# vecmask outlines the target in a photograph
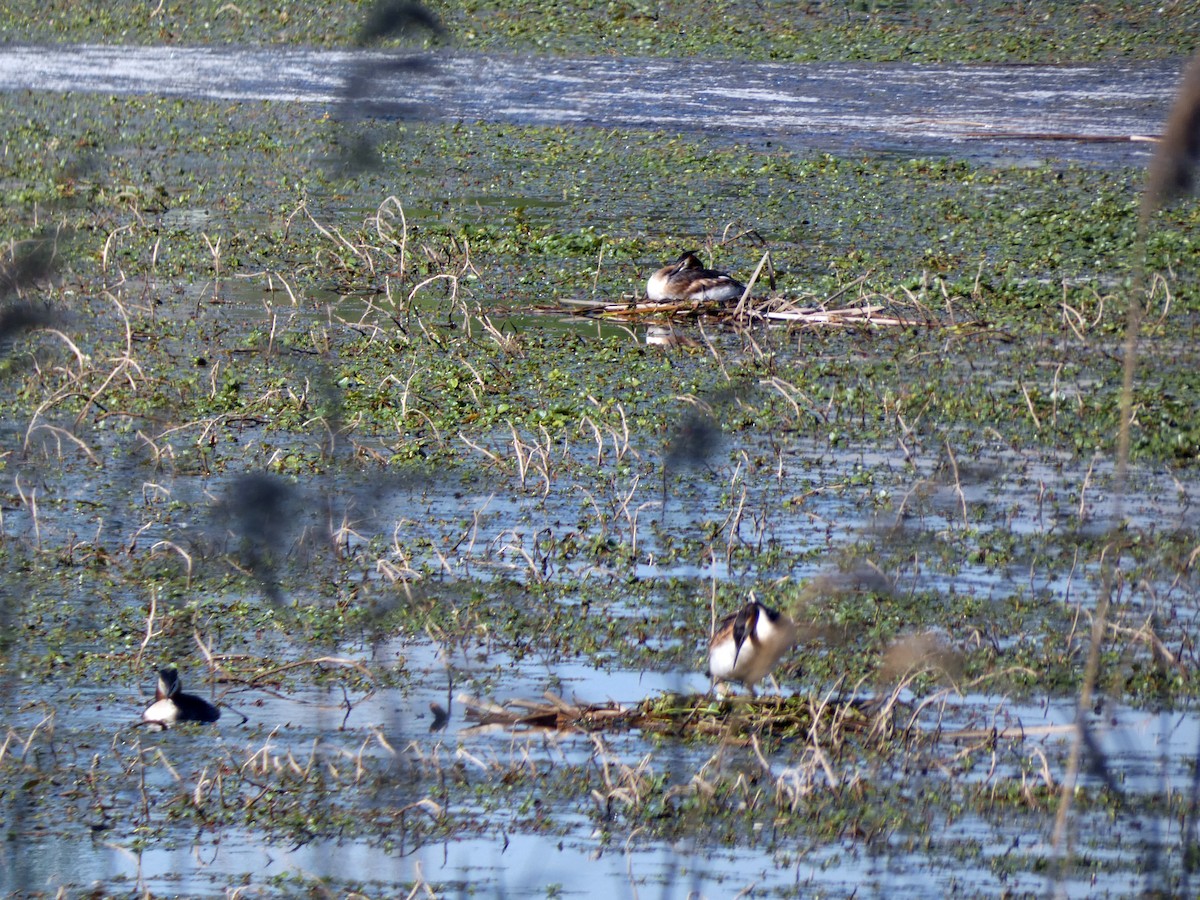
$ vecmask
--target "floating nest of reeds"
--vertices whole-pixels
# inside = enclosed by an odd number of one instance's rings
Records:
[[[944,324],[910,294],[911,303],[898,302],[879,294],[861,290],[871,273],[864,274],[827,296],[786,297],[777,293],[771,252],[767,250],[763,255],[740,298],[734,301],[677,300],[659,301],[634,297],[619,303],[611,303],[565,299],[561,299],[556,311],[628,323],[659,322],[707,317],[730,323],[746,324],[756,322],[806,325],[875,327],[898,326],[939,326]],[[767,280],[770,294],[764,298],[750,296],[761,276]],[[860,289],[856,301],[846,305],[844,298],[856,289]],[[556,309],[542,307],[540,311],[553,313]]]
[[[778,739],[805,738],[814,733],[861,739],[886,739],[894,735],[896,718],[901,706],[874,699],[830,699],[804,695],[759,697],[739,696],[717,698],[709,694],[665,694],[628,704],[611,701],[600,703],[569,702],[548,691],[541,700],[510,700],[501,704],[461,696],[466,718],[478,728],[496,727],[512,731],[552,731],[566,733],[606,733],[634,730],[678,737],[707,737],[746,742],[753,736],[768,736]]]
[[[607,304],[582,303],[577,305],[569,302],[562,307],[577,315],[631,323],[647,321],[691,319],[703,316],[723,321],[744,323],[759,321],[804,325],[880,327],[925,326],[941,324],[924,316],[909,314],[888,304],[870,303],[833,308],[823,304],[815,305],[780,297],[743,304],[729,302],[632,300],[628,302]]]

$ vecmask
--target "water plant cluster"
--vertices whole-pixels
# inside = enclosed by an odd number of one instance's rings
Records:
[[[0,109],[4,238],[0,550],[6,565],[0,643],[0,783],[8,890],[163,894],[236,892],[395,895],[574,891],[504,863],[510,838],[547,853],[623,857],[615,888],[795,891],[968,892],[1185,892],[1192,881],[1194,715],[1197,432],[1190,350],[1198,305],[1195,203],[1155,210],[1139,240],[1142,170],[803,153],[637,130],[539,129],[476,123],[370,123],[373,165],[345,166],[362,132],[298,106],[26,94]],[[908,324],[894,327],[665,322],[674,340],[651,345],[642,327],[577,317],[577,302],[628,298],[684,243],[743,276],[769,251],[779,294],[801,305],[881,305]],[[752,589],[798,619],[803,639],[779,678],[785,697],[720,701],[701,696],[704,641],[714,621]],[[137,722],[162,662],[224,706],[220,725],[152,732]],[[443,10],[461,40],[496,47],[508,12]],[[868,4],[845,22],[916,40],[888,4]],[[615,50],[670,13],[630,9],[611,14]],[[1130,303],[1144,306],[1132,396],[1122,391]],[[165,4],[139,40],[196,39]],[[1102,48],[1135,40],[1123,6]],[[433,868],[458,848],[498,864]],[[687,199],[662,203],[661,184],[686,173]],[[208,24],[267,20],[242,4]],[[162,859],[180,847],[202,860],[177,873]],[[274,9],[279,41],[309,33]],[[1130,409],[1129,471],[1122,468],[1122,403]],[[69,848],[80,868],[62,867],[44,847]],[[111,852],[128,861],[120,876],[100,875]],[[465,23],[497,21],[487,40]],[[572,40],[598,46],[580,22]]]

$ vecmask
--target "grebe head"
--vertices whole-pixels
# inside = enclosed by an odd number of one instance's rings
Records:
[[[158,670],[158,677],[156,689],[156,701],[167,699],[174,699],[181,689],[179,675],[177,669],[173,667],[165,667]]]

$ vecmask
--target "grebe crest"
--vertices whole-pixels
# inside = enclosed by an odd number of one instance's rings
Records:
[[[714,688],[727,682],[738,681],[745,685],[753,697],[755,684],[772,672],[781,657],[792,647],[796,639],[796,629],[793,621],[787,614],[773,609],[759,602],[751,594],[751,599],[740,609],[722,620],[710,642],[708,674],[712,679]]]
[[[674,301],[687,300],[717,302],[724,302],[741,298],[746,286],[724,272],[704,268],[694,251],[685,251],[675,262],[656,271],[647,282],[647,298],[652,301]]]
[[[214,722],[220,717],[220,710],[203,698],[182,692],[178,671],[173,667],[164,667],[158,671],[158,678],[154,703],[143,712],[143,720],[166,727],[177,722]]]

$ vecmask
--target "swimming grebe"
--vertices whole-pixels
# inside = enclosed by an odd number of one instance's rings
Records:
[[[722,620],[710,642],[708,674],[712,679],[714,689],[723,682],[736,681],[743,683],[753,696],[755,684],[770,673],[780,658],[794,645],[796,638],[796,629],[791,617],[756,601],[753,596],[742,608]]]
[[[200,697],[182,692],[179,675],[174,667],[159,669],[155,701],[143,714],[143,720],[166,726],[180,722],[214,722],[220,717],[220,711],[217,707]]]
[[[686,251],[673,263],[660,269],[651,276],[647,284],[647,298],[652,301],[672,301],[687,300],[721,302],[740,299],[746,287],[726,273],[704,268],[694,251]]]

